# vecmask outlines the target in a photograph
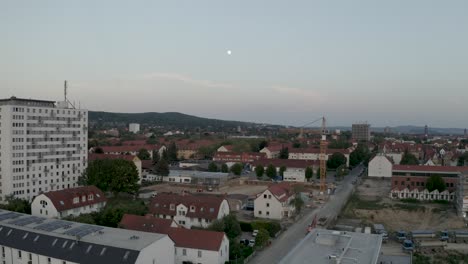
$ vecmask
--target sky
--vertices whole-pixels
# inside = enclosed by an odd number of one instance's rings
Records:
[[[0,0],[0,98],[17,97],[51,100],[63,100],[63,80],[69,80],[69,99],[90,110],[118,112],[180,112],[204,117],[300,126],[325,115],[330,126],[345,126],[365,120],[373,126],[428,125],[435,127],[468,127],[468,0],[394,0],[390,1],[378,0],[311,0],[161,1],[128,1],[110,0],[52,1]]]

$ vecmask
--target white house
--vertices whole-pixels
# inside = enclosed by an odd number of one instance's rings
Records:
[[[138,133],[140,130],[140,124],[136,123],[130,123],[129,126],[129,132],[136,133]]]
[[[303,149],[299,148],[295,149],[294,148],[289,150],[289,159],[310,160],[319,160],[320,153],[320,149],[318,148],[309,148]],[[331,157],[334,153],[340,153],[344,155],[346,159],[346,165],[349,166],[349,161],[351,150],[352,149],[327,149],[327,159]]]
[[[315,173],[319,167],[319,160],[305,160],[283,159],[265,159],[263,160],[257,160],[252,162],[252,168],[254,171],[257,166],[263,166],[265,170],[269,165],[273,165],[277,169],[278,173],[281,167],[287,168],[286,169],[283,174],[283,181],[300,182],[306,182],[305,173],[306,168],[308,167],[312,168]]]
[[[214,264],[223,264],[229,260],[229,240],[223,232],[216,232],[204,230],[186,229],[176,224],[174,220],[161,219],[150,216],[146,216],[130,215],[126,214],[122,219],[119,226],[123,228],[147,232],[166,234],[175,242],[175,264],[193,263]]]
[[[0,210],[0,244],[1,252],[0,259],[2,264],[77,264],[81,263],[92,264],[171,264],[175,263],[175,246],[171,238],[166,234],[160,234],[106,227],[40,217]]]
[[[295,209],[291,202],[294,198],[294,194],[291,187],[288,183],[280,183],[271,186],[266,190],[258,195],[254,202],[254,216],[258,218],[262,218],[278,220],[285,218],[291,217],[294,213]]]
[[[40,216],[48,218],[56,218],[60,219],[69,216],[78,216],[81,214],[85,214],[99,211],[106,206],[107,199],[103,192],[94,186],[83,186],[85,187],[80,187],[49,192],[41,194],[35,197],[31,205],[31,214],[35,216]]]
[[[268,159],[277,158],[279,157],[280,152],[283,147],[287,147],[289,146],[277,145],[272,145],[274,146],[269,146],[265,147],[261,150],[258,152],[263,153],[265,153]]]
[[[153,198],[150,204],[149,210],[150,214],[156,217],[164,219],[171,219],[180,225],[190,229],[192,226],[205,228],[209,226],[214,220],[221,219],[230,213],[230,208],[227,200],[224,196],[220,195],[194,194],[183,194],[181,195],[173,193],[160,193]]]
[[[368,175],[369,177],[390,178],[392,177],[392,169],[393,165],[389,158],[387,157],[383,154],[378,154],[380,155],[377,155],[369,162],[368,167]]]

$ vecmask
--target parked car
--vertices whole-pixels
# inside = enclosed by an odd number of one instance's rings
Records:
[[[241,239],[240,242],[240,244],[244,244],[242,245],[248,246],[250,243],[251,242],[247,239]]]
[[[254,247],[255,245],[255,240],[253,239],[252,238],[249,242],[248,246],[250,247]]]
[[[259,231],[257,230],[253,230],[252,236],[255,237],[257,236]]]

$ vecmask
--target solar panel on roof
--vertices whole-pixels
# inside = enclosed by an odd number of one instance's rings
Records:
[[[13,224],[19,226],[23,226],[34,223],[38,223],[38,224],[43,222],[44,220],[45,219],[38,217],[34,216],[30,216],[28,217],[24,217],[17,219],[14,220],[9,222],[9,224]]]
[[[18,213],[12,212],[7,212],[9,213],[1,214],[0,217],[0,221],[2,221],[8,219],[14,219],[19,217],[23,215]]]
[[[71,225],[70,223],[58,220],[56,221],[50,222],[43,224],[39,225],[33,228],[36,229],[46,231],[48,232],[56,230],[62,228],[66,229],[71,227]]]
[[[87,225],[81,225],[83,226],[79,226],[65,232],[63,233],[66,235],[83,237],[87,235],[95,232],[104,229],[103,227]]]

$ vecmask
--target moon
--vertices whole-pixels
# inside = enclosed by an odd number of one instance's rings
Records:
[[[227,50],[226,54],[227,52],[227,55],[231,55],[232,51],[231,50]]]

